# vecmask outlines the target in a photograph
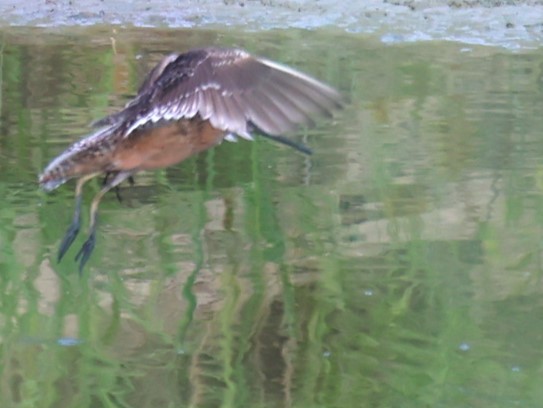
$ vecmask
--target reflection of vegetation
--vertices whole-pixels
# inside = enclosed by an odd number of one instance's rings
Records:
[[[540,132],[543,118],[529,110],[542,97],[529,86],[537,74],[535,56],[487,55],[487,49],[474,49],[465,59],[454,44],[421,44],[410,47],[369,46],[358,37],[325,32],[290,31],[261,33],[194,31],[121,30],[118,34],[103,29],[74,35],[9,32],[3,53],[0,150],[0,247],[0,405],[57,407],[312,406],[508,406],[513,399],[527,406],[541,406],[538,377],[541,363],[539,316],[541,220]],[[72,193],[68,187],[46,197],[35,196],[35,176],[47,160],[87,131],[85,124],[125,102],[143,74],[164,52],[214,43],[237,45],[302,68],[341,87],[351,101],[339,121],[300,133],[317,152],[311,159],[266,142],[226,144],[167,170],[141,175],[119,205],[114,196],[105,199],[97,261],[81,280],[69,262],[54,265],[51,255],[70,217]],[[117,56],[111,50],[110,36],[116,36]]]

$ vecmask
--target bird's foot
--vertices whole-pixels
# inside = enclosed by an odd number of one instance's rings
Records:
[[[57,257],[57,262],[61,261],[67,251],[73,243],[79,232],[80,228],[80,224],[79,220],[74,220],[66,232],[60,245]]]
[[[85,265],[90,257],[94,249],[96,241],[96,235],[94,230],[89,235],[87,239],[75,257],[75,262],[79,261],[79,273],[81,274]]]
[[[72,222],[66,232],[60,245],[57,257],[57,262],[60,262],[65,254],[73,243],[79,232],[81,223],[80,217],[81,201],[81,197],[79,194],[76,198],[76,203],[75,210]]]

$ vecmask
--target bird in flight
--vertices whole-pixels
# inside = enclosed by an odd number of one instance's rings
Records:
[[[287,132],[295,130],[299,125],[311,125],[315,115],[328,115],[341,106],[341,96],[336,90],[300,72],[266,59],[253,56],[241,49],[216,48],[201,48],[178,54],[169,54],[149,72],[135,97],[120,111],[93,123],[99,130],[73,144],[51,162],[39,177],[39,183],[44,190],[51,191],[70,179],[77,179],[75,190],[75,209],[72,221],[60,245],[57,259],[61,260],[79,233],[81,222],[81,201],[83,185],[95,176],[106,175],[101,189],[93,198],[90,209],[89,235],[76,256],[81,273],[95,246],[98,207],[103,195],[140,171],[162,168],[176,164],[225,140],[234,141],[239,137],[253,141],[253,135],[259,135],[292,147],[310,155],[310,149],[283,136]]]

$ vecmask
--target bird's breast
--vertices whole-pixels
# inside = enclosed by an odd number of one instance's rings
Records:
[[[214,128],[208,121],[197,119],[184,119],[178,121],[146,129],[137,130],[116,147],[112,154],[112,162],[115,169],[123,171],[156,169],[166,167],[180,162],[195,154],[214,146],[221,141],[225,134],[222,130]]]

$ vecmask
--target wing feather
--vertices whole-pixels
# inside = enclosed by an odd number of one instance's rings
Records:
[[[289,97],[285,96],[286,90],[278,86],[267,90],[267,95],[274,100],[275,103],[288,118],[289,121],[295,126],[299,124],[313,125],[313,121],[310,116],[310,112],[306,112],[306,109],[300,109],[299,105],[305,105],[305,100],[294,94],[290,95]]]
[[[136,98],[127,104],[124,110],[97,121],[97,125],[124,125],[124,137],[129,137],[137,128],[184,118],[189,119],[197,116],[210,121],[212,125],[228,134],[235,134],[251,140],[250,130],[256,128],[270,135],[279,135],[293,130],[300,125],[311,125],[313,116],[317,114],[328,114],[341,105],[341,96],[334,89],[302,73],[269,60],[256,58],[239,49],[206,48],[190,51],[184,54],[172,54],[166,57],[150,71],[143,83]]]
[[[263,89],[255,91],[255,104],[264,107],[272,123],[272,126],[267,128],[260,125],[257,118],[250,118],[251,122],[257,127],[262,129],[266,133],[275,135],[284,133],[292,129],[294,124],[290,121],[288,117],[281,109],[276,101]]]

